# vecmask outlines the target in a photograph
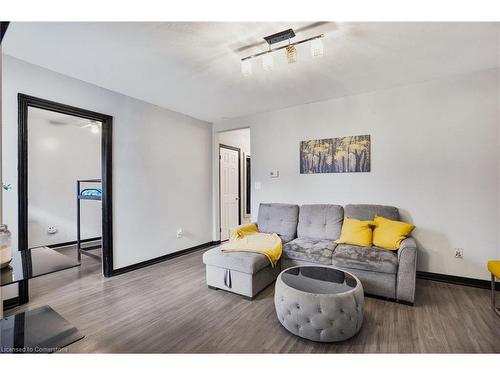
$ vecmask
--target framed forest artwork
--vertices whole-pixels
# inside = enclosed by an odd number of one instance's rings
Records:
[[[301,141],[300,146],[300,174],[329,173],[369,172],[371,167],[371,146],[370,135],[361,135],[359,136],[350,136],[335,138],[315,140]]]

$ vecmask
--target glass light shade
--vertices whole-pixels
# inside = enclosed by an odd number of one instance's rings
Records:
[[[292,45],[286,47],[286,57],[289,64],[294,63],[296,62],[297,58],[297,54],[296,47]]]
[[[251,60],[243,60],[245,61],[241,61],[241,72],[243,76],[247,77],[252,75],[252,65],[250,61]]]
[[[324,48],[323,43],[321,38],[319,38],[311,41],[311,54],[313,58],[320,57],[322,57],[324,54]]]
[[[273,57],[269,52],[262,57],[262,61],[263,69],[267,71],[272,70],[274,67],[274,62]]]

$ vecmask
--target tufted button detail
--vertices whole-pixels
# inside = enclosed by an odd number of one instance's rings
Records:
[[[343,308],[340,308],[340,313],[344,313],[345,312]]]
[[[300,330],[301,326],[297,324],[296,327],[299,331]]]
[[[341,335],[345,335],[343,334],[345,333],[343,329],[341,329],[340,332]]]
[[[296,304],[296,308],[299,309],[300,309],[300,305],[298,304]]]

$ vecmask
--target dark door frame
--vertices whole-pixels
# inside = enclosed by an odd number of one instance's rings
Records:
[[[251,212],[251,155],[245,155],[245,214],[250,216]]]
[[[18,98],[18,121],[19,125],[18,134],[18,207],[19,211],[18,218],[18,250],[28,249],[28,131],[28,107],[37,108],[102,122],[101,143],[102,213],[102,253],[103,273],[106,278],[113,275],[113,236],[112,211],[112,116],[107,115],[55,102],[19,93]],[[23,291],[23,295],[27,295],[27,291]]]
[[[0,45],[1,43],[3,38],[7,30],[10,23],[11,22],[0,22]]]
[[[218,184],[219,196],[219,240],[222,232],[221,223],[221,177],[221,157],[220,148],[224,148],[238,152],[238,225],[241,225],[242,216],[241,213],[241,152],[240,148],[235,147],[223,144],[219,144],[219,180]]]

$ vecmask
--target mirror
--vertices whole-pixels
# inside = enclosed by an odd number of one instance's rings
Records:
[[[102,195],[101,180],[101,144],[102,122],[39,108],[28,107],[28,116],[27,148],[28,154],[28,248],[46,247],[57,248],[68,255],[77,256],[77,240],[83,249],[87,243],[95,247],[88,253],[100,257],[100,245],[102,225],[101,204],[100,199]]]

